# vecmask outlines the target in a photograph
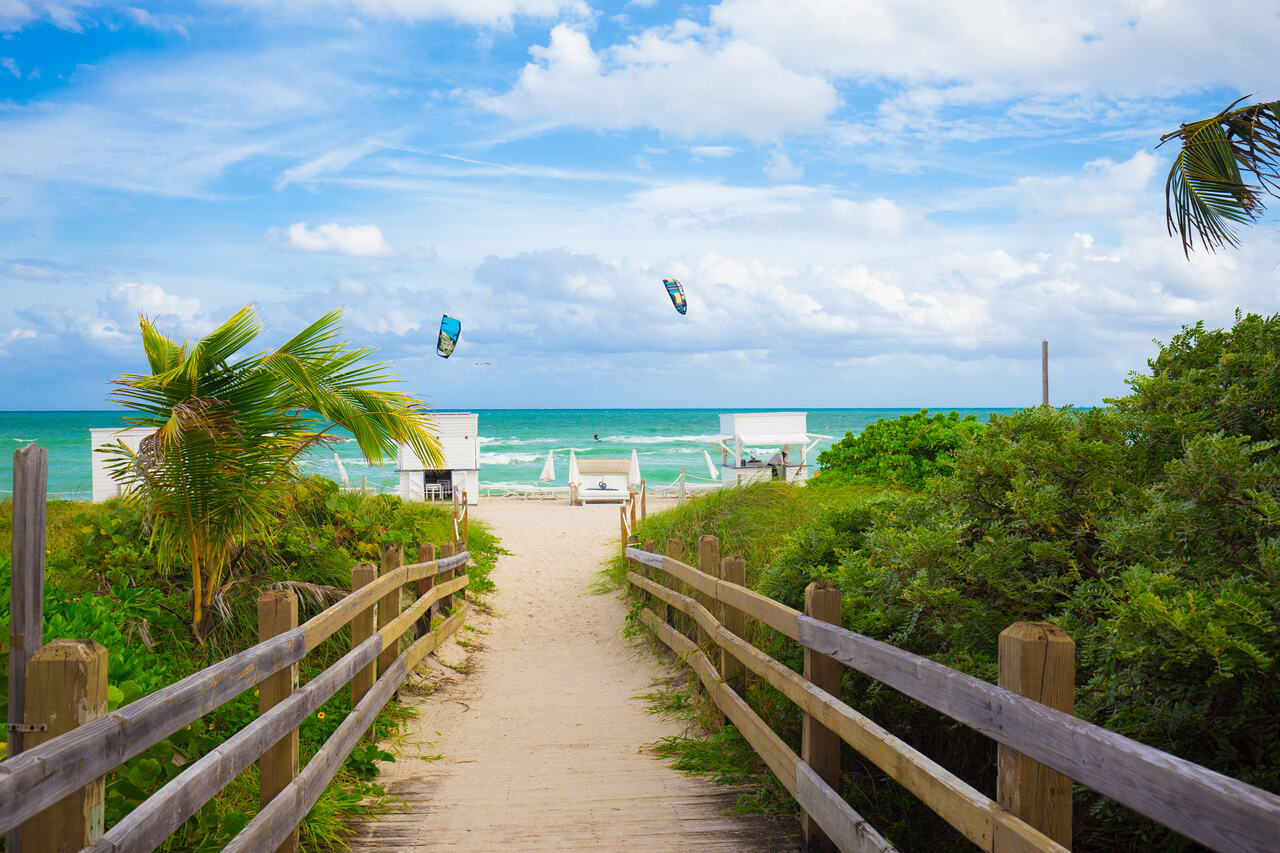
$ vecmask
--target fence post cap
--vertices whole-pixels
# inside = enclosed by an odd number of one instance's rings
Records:
[[[1051,623],[1043,622],[1015,622],[1000,632],[999,639],[1006,641],[1033,642],[1044,642],[1050,644],[1069,644],[1074,646],[1074,642],[1067,632],[1060,627]]]

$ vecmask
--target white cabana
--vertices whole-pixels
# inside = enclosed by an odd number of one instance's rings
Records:
[[[633,450],[631,459],[620,458],[578,457],[572,449],[570,453],[569,475],[570,503],[574,505],[600,501],[623,501],[639,485],[640,475],[637,453]]]

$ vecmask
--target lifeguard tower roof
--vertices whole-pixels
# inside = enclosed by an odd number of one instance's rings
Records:
[[[745,445],[768,446],[806,445],[810,440],[807,430],[807,412],[765,412],[759,413],[720,414],[720,435],[717,440],[725,443],[740,442]]]

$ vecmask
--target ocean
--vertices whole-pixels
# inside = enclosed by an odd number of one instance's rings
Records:
[[[736,411],[770,411],[761,409],[596,409],[542,410],[478,410],[481,440],[481,490],[496,490],[537,484],[548,451],[556,450],[554,486],[567,486],[568,449],[602,455],[628,456],[633,448],[638,452],[642,476],[655,487],[673,483],[686,468],[692,484],[709,478],[703,451],[711,448],[707,440],[719,432],[719,414]],[[10,450],[0,454],[0,493],[8,494],[12,486],[12,451],[34,440],[50,453],[49,498],[87,500],[91,490],[89,428],[121,425],[122,411],[88,411],[0,412],[0,445]],[[306,471],[337,480],[341,477],[333,455],[335,450],[353,486],[365,482],[382,492],[395,492],[400,481],[393,462],[383,467],[366,465],[353,441],[314,453],[302,462]],[[818,453],[848,433],[857,434],[879,418],[894,418],[918,409],[809,409],[808,432],[834,437],[820,442],[807,459],[815,467]],[[984,420],[992,413],[1012,413],[1013,409],[972,409],[956,409]]]

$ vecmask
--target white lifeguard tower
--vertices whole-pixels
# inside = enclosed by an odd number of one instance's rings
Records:
[[[720,434],[710,442],[721,451],[721,480],[724,485],[740,484],[769,479],[791,482],[802,481],[808,476],[807,455],[819,441],[831,436],[807,433],[807,412],[728,413],[720,415]]]
[[[428,468],[408,444],[400,443],[397,459],[397,466],[400,476],[400,495],[403,499],[419,501],[448,499],[465,492],[469,504],[477,504],[479,495],[480,446],[478,432],[478,414],[465,412],[433,413],[442,449],[443,462],[441,468]]]
[[[123,493],[123,484],[113,477],[107,466],[112,459],[101,448],[105,445],[114,445],[118,441],[122,441],[132,452],[136,453],[142,440],[154,433],[153,429],[146,427],[139,427],[123,429],[115,428],[90,428],[92,496],[92,502],[103,502],[119,496]]]

